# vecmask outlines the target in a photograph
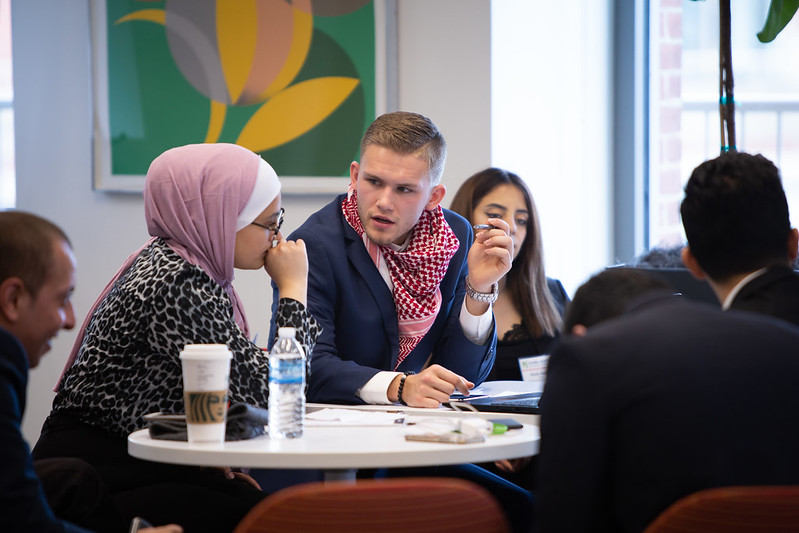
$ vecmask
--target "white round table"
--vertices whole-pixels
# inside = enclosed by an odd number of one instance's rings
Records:
[[[302,438],[281,440],[262,437],[240,441],[228,441],[222,444],[191,444],[187,442],[152,439],[146,429],[134,432],[128,436],[128,451],[133,457],[158,462],[190,465],[285,469],[323,469],[326,473],[325,479],[353,478],[356,468],[370,468],[424,466],[485,462],[534,455],[538,453],[540,435],[538,426],[525,423],[521,429],[510,430],[503,434],[487,436],[485,442],[461,444],[411,441],[404,439],[409,427],[401,424],[390,426],[307,426]],[[463,416],[451,412],[449,416]]]

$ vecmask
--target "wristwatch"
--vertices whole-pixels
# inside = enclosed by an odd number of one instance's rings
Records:
[[[495,302],[498,296],[498,284],[494,283],[492,286],[492,292],[488,293],[484,293],[478,292],[472,287],[467,276],[465,282],[466,289],[467,295],[471,298],[476,301],[491,303]]]

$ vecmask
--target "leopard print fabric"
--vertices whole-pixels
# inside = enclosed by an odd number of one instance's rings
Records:
[[[88,326],[75,362],[65,375],[53,404],[53,413],[68,414],[88,424],[122,436],[145,426],[142,415],[153,412],[184,413],[180,352],[187,343],[225,343],[234,355],[231,365],[229,398],[232,403],[241,402],[266,408],[268,396],[268,355],[249,340],[235,322],[232,303],[225,290],[200,268],[185,261],[162,240],[158,239],[143,250],[129,270],[121,277],[98,307]],[[321,330],[300,302],[289,299],[279,299],[277,325],[294,327],[299,340],[308,354]]]

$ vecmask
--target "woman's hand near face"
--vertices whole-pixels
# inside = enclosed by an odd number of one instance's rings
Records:
[[[308,264],[307,255],[304,241],[300,239],[296,241],[286,241],[281,234],[277,245],[267,251],[264,263],[265,270],[276,283],[281,298],[291,298],[307,305],[307,286]]]

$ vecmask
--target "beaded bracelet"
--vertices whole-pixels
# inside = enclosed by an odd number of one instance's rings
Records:
[[[406,406],[408,405],[403,399],[402,395],[405,382],[407,376],[415,374],[415,372],[411,371],[405,371],[402,376],[399,384],[398,391],[398,399],[401,404]]]

